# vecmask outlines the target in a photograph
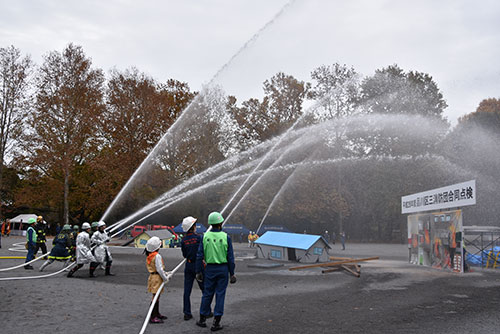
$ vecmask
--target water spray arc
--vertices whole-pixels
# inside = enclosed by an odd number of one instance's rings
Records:
[[[271,209],[276,201],[280,196],[283,191],[289,183],[289,182],[295,174],[297,170],[297,168],[295,168],[287,177],[285,181],[282,184],[280,188],[270,203],[259,225],[256,230],[256,234],[259,231],[268,215]],[[310,154],[313,156],[314,152]]]
[[[230,175],[237,174],[249,168],[248,165],[255,164],[253,160],[237,168],[233,168],[239,161],[236,157],[232,157],[228,161],[224,161],[194,176],[189,180],[169,190],[159,197],[159,198],[127,217],[122,219],[109,227],[109,232],[113,232],[120,228],[130,221],[149,210],[154,210],[158,208],[158,206],[164,206],[167,202],[180,196],[186,196],[186,192],[185,189],[194,184],[198,183],[202,185],[195,189],[211,184],[213,185],[222,180],[226,182],[230,179],[234,179]],[[228,169],[229,171],[219,175],[216,179],[208,181],[208,184],[205,180],[213,174],[219,173],[221,169]],[[244,157],[240,158],[244,160],[247,155],[251,155],[253,152],[243,152]],[[189,193],[194,189],[192,189],[187,191]]]
[[[215,81],[248,47],[257,40],[259,36],[275,22],[278,18],[282,16],[295,1],[296,0],[292,0],[285,4],[277,14],[261,28],[216,72],[216,73],[202,91],[184,110],[179,117],[166,132],[148,155],[134,172],[124,186],[115,197],[110,205],[106,210],[101,219],[101,220],[105,220],[113,208],[118,202],[146,164],[148,162],[152,161],[154,157],[169,136],[173,136],[173,133],[187,117],[191,116],[189,112],[191,106],[197,103],[200,98],[203,94],[203,91]]]
[[[252,177],[256,170],[258,170],[267,159],[275,150],[288,136],[305,117],[308,113],[308,111],[313,110],[317,107],[319,103],[317,103],[304,112],[302,114],[292,125],[292,126],[285,131],[277,140],[276,142],[264,156],[259,163],[253,170],[230,199],[225,206],[222,211],[223,212],[225,211]],[[243,195],[230,212],[227,217],[228,220],[235,210],[258,182],[259,182],[265,173],[263,173],[250,187]],[[283,153],[272,163],[271,167],[275,166],[278,161],[280,160],[284,153]]]

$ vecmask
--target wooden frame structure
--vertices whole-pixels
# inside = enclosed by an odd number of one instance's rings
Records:
[[[322,270],[322,273],[328,273],[340,270],[344,270],[350,273],[356,277],[360,277],[361,267],[358,262],[370,261],[379,259],[379,256],[366,258],[357,259],[344,257],[339,257],[331,256],[328,258],[334,262],[319,263],[310,265],[298,266],[289,268],[290,271],[304,269],[322,267],[331,267],[328,269]]]

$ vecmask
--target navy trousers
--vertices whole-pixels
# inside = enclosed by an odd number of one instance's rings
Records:
[[[193,284],[196,279],[195,263],[186,262],[185,266],[184,275],[184,284],[183,307],[183,313],[187,315],[192,315],[191,310],[190,296],[192,291]],[[202,283],[196,281],[201,291],[203,292],[204,288]]]
[[[222,316],[224,309],[224,303],[226,291],[229,279],[229,270],[227,264],[207,264],[204,277],[204,288],[202,300],[200,308],[200,315],[209,316],[212,302],[214,295],[216,300],[214,311],[214,316]]]
[[[28,262],[34,259],[35,253],[35,244],[31,243],[28,243],[28,253],[25,262]]]

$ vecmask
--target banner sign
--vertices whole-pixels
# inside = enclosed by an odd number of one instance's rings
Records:
[[[444,209],[472,205],[476,205],[476,184],[475,180],[469,181],[444,187],[419,193],[401,197],[402,214],[411,213]]]

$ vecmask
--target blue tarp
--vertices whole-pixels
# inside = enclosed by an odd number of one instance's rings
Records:
[[[196,229],[197,227],[196,233],[202,233],[206,232],[207,229],[200,223],[196,223]],[[182,229],[182,223],[174,227],[174,232],[179,233],[185,233]]]
[[[268,231],[285,232],[291,232],[290,230],[283,226],[273,225],[263,225],[262,228],[261,226],[257,232],[258,236],[259,235],[263,234]]]
[[[307,250],[315,243],[320,239],[324,241],[326,245],[328,245],[324,239],[320,235],[301,234],[282,232],[268,231],[258,239],[255,243],[258,244],[268,245],[281,247],[292,248]]]
[[[249,229],[242,225],[238,224],[224,224],[223,227],[223,231],[229,234],[238,235],[240,235],[242,232],[245,237],[249,234]]]
[[[472,254],[468,252],[466,254],[466,261],[469,265],[482,266],[486,266],[488,262],[488,257],[489,253],[493,250],[493,259],[490,258],[490,264],[493,263],[497,253],[500,252],[500,247],[496,246],[491,249],[486,249],[483,251],[477,254]]]

